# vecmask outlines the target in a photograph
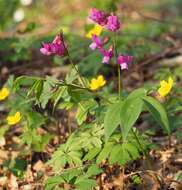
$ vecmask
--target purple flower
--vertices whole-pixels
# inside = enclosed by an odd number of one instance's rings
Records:
[[[119,55],[117,61],[119,65],[120,63],[121,70],[128,69],[128,64],[132,62],[133,57],[128,55]]]
[[[90,12],[90,14],[89,18],[98,24],[102,26],[104,26],[107,22],[107,14],[105,12],[95,9],[97,8],[92,8]]]
[[[48,56],[52,54],[51,49],[51,43],[43,43],[42,46],[42,48],[40,48],[40,52],[43,54]]]
[[[107,29],[112,31],[115,32],[119,30],[120,28],[120,24],[119,20],[117,16],[112,15],[107,17],[107,22],[106,27]]]
[[[103,56],[104,56],[102,60],[102,63],[108,64],[110,60],[113,56],[113,47],[112,46],[108,49],[110,50],[106,50],[101,48],[100,51]]]
[[[57,35],[54,39],[52,43],[44,43],[42,44],[42,48],[40,48],[40,52],[45,55],[50,56],[48,55],[53,55],[64,56],[66,51],[66,47],[67,48],[63,41],[61,37],[61,35]]]
[[[104,44],[100,38],[96,35],[92,35],[92,41],[93,41],[90,45],[89,47],[93,50],[97,49],[98,48],[99,49],[100,47],[101,49]]]

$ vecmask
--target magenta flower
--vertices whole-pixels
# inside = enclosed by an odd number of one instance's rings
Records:
[[[132,56],[126,55],[119,55],[117,61],[119,65],[120,63],[121,70],[128,69],[128,66],[130,62],[131,64],[133,57]]]
[[[100,47],[101,49],[104,44],[104,42],[102,42],[102,40],[96,35],[92,35],[92,41],[93,41],[90,45],[89,47],[93,50],[97,49],[98,48],[99,49]]]
[[[108,17],[107,18],[107,22],[106,27],[107,29],[112,31],[115,32],[119,30],[120,28],[120,24],[119,20],[117,16],[112,15]]]
[[[48,56],[52,54],[51,47],[51,43],[43,43],[42,46],[42,48],[40,48],[40,52],[43,54]]]
[[[102,63],[108,64],[110,60],[113,56],[114,52],[113,54],[113,46],[110,46],[109,50],[106,50],[101,48],[100,51],[103,56],[104,56],[102,60]]]
[[[107,22],[107,14],[105,12],[95,9],[97,8],[92,8],[90,12],[90,14],[89,18],[98,24],[102,26],[104,26]]]
[[[56,36],[53,41],[52,43],[58,44],[62,44],[63,43],[63,39],[62,39],[60,34],[56,35]]]
[[[67,48],[63,41],[61,37],[61,35],[57,35],[54,39],[52,43],[43,43],[41,49],[40,47],[40,52],[45,55],[50,56],[48,55],[53,55],[64,56],[66,52],[66,48]]]

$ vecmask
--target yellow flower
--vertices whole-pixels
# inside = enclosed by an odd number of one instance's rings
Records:
[[[96,90],[101,87],[105,85],[106,81],[105,81],[103,76],[101,75],[100,74],[97,78],[93,78],[91,81],[90,86],[91,90]]]
[[[92,38],[92,34],[93,36],[94,34],[98,36],[100,35],[103,29],[103,27],[99,25],[95,25],[94,28],[89,31],[86,35],[87,38]]]
[[[159,87],[158,92],[161,97],[165,97],[171,90],[174,82],[172,78],[170,77],[169,76],[168,81],[163,80],[161,81],[160,82],[160,89]]]
[[[9,125],[14,125],[18,123],[20,121],[21,117],[21,116],[20,112],[16,112],[15,115],[9,116],[7,117],[7,121]]]
[[[9,90],[8,89],[4,87],[4,89],[3,87],[0,91],[0,101],[3,100],[9,96]]]

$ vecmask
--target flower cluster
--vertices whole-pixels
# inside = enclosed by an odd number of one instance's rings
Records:
[[[114,32],[118,31],[120,28],[120,23],[118,17],[112,14],[109,15],[103,11],[97,10],[96,8],[92,8],[90,12],[90,14],[89,18],[96,23]]]
[[[58,34],[51,43],[44,43],[42,44],[42,48],[40,48],[40,52],[45,55],[50,56],[48,55],[53,55],[64,56],[66,52],[66,48],[67,48],[65,43],[64,42],[62,36],[61,38],[61,34]]]
[[[132,62],[132,56],[126,55],[119,55],[117,59],[117,61],[121,68],[121,70],[128,69],[128,64]]]
[[[121,25],[119,19],[116,15],[111,14],[107,14],[103,11],[97,10],[96,8],[92,8],[94,9],[91,9],[89,18],[96,23],[109,30],[113,32],[117,32],[120,28]],[[114,55],[114,50],[113,45],[110,45],[109,49],[108,50],[104,49],[104,46],[108,40],[107,41],[103,41],[100,37],[99,39],[100,32],[99,34],[98,32],[93,29],[87,34],[92,34],[92,42],[89,47],[93,50],[98,49],[102,56],[103,56],[102,63],[108,64]],[[132,62],[132,56],[120,54],[117,59],[117,62],[120,66],[121,70],[128,69],[128,64]],[[95,33],[93,32],[95,31]]]

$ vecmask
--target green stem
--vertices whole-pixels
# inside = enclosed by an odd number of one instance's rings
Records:
[[[68,59],[70,63],[77,73],[79,80],[84,88],[85,87],[87,86],[84,81],[82,77],[80,75],[79,71],[76,66],[73,62],[68,50],[66,46],[64,40],[63,33],[64,32],[60,31],[60,36],[61,40],[63,43],[64,48],[66,52],[66,54],[68,57]]]
[[[149,169],[153,169],[152,168],[150,161],[146,152],[145,149],[144,149],[142,144],[136,134],[134,130],[132,128],[132,132],[135,138],[141,149],[143,153],[143,154],[146,158],[147,165]]]
[[[118,66],[118,96],[120,101],[121,97],[121,73],[120,66],[117,62],[117,57],[118,55],[117,50],[116,37],[116,33],[114,33],[113,38],[114,53],[115,62]]]
[[[57,82],[55,82],[55,85],[66,86],[75,88],[85,90],[95,95],[95,97],[98,97],[102,99],[110,104],[114,103],[112,102],[108,99],[102,96],[94,91],[91,90],[91,89],[84,87],[82,87],[76,84],[67,84],[65,81],[61,80]],[[32,80],[40,80],[45,81],[48,79],[40,77],[36,77],[26,76],[24,75],[18,78],[20,78],[25,77]]]
[[[120,65],[118,63],[118,89],[119,99],[121,99],[121,74]]]
[[[68,59],[70,63],[77,73],[79,80],[84,88],[85,87],[87,86],[84,81],[80,74],[78,69],[74,63],[73,62],[67,50],[67,53]]]

